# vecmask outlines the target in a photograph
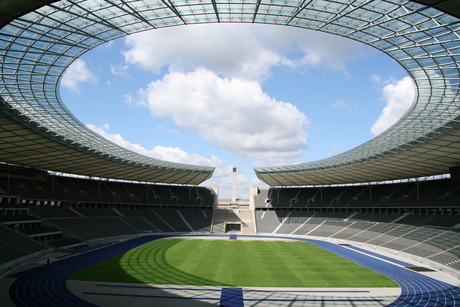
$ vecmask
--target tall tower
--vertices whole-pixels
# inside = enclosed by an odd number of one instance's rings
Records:
[[[235,167],[233,167],[233,173],[232,190],[232,203],[236,203],[236,172],[237,168]]]

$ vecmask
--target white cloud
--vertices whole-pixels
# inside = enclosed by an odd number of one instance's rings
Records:
[[[335,102],[328,108],[335,110],[336,111],[344,109],[349,109],[350,107],[350,105],[349,105],[342,100],[339,100]]]
[[[304,54],[296,65],[306,65],[324,69],[331,69],[339,71],[348,75],[346,68],[346,62],[358,58],[363,57],[368,55],[370,49],[363,44],[349,39],[334,35],[316,31],[311,31],[303,29],[283,27],[276,27],[269,32],[270,39],[275,41],[278,39],[283,40],[290,45],[295,45]],[[278,48],[281,46],[274,46]]]
[[[167,161],[188,164],[208,166],[213,166],[218,159],[215,157],[208,159],[200,155],[186,152],[177,147],[154,146],[150,151],[138,144],[133,144],[126,140],[119,134],[112,134],[108,132],[110,128],[109,124],[103,124],[101,128],[92,124],[86,124],[87,127],[107,139],[120,146],[135,152],[154,158]]]
[[[118,75],[124,77],[129,77],[129,75],[127,71],[128,69],[128,65],[126,64],[120,64],[116,65],[110,65],[110,72],[115,75]]]
[[[386,130],[399,120],[410,107],[413,102],[415,91],[413,82],[410,77],[406,77],[398,81],[395,81],[387,85],[383,89],[383,98],[386,103],[386,105],[377,121],[374,124],[370,130],[375,137]],[[381,78],[372,77],[374,81],[382,82]]]
[[[383,76],[376,75],[378,74],[373,74],[372,76],[371,74],[370,80],[372,84],[377,85],[382,85],[380,84],[384,83],[384,81],[382,77]]]
[[[140,33],[127,37],[125,41],[127,48],[123,53],[127,64],[136,64],[143,69],[160,74],[165,71],[170,72],[140,91],[144,98],[135,101],[130,97],[125,96],[127,103],[150,107],[153,116],[160,118],[172,118],[178,127],[213,142],[218,147],[229,151],[245,159],[255,161],[256,165],[275,165],[295,163],[307,147],[305,125],[309,125],[309,120],[292,104],[278,101],[263,92],[259,83],[269,77],[273,67],[282,66],[292,69],[324,68],[336,70],[346,74],[346,61],[366,55],[368,51],[364,45],[348,39],[298,28],[261,25],[235,24],[220,24],[216,25],[197,25],[161,29]],[[350,107],[342,101],[331,107],[336,109]]]
[[[305,115],[292,104],[275,100],[263,92],[258,82],[235,78],[231,79],[221,78],[214,73],[200,69],[194,72],[186,73],[172,73],[165,75],[162,79],[150,83],[146,89],[141,90],[141,94],[154,117],[165,117],[172,118],[178,127],[215,143],[217,147],[227,150],[244,158],[264,164],[269,162],[275,164],[292,162],[301,155],[303,149],[307,147],[305,127],[309,122]]]
[[[193,70],[200,67],[204,67],[215,72],[220,75],[259,79],[263,78],[268,74],[270,67],[282,61],[282,57],[274,50],[267,49],[262,43],[246,25],[234,25],[230,27],[226,25],[192,25],[185,27],[177,27],[146,32],[128,36],[125,44],[130,48],[123,53],[127,63],[136,64],[144,69],[158,73],[164,67],[168,67],[172,71],[182,71]]]
[[[80,59],[76,59],[68,68],[64,73],[61,81],[61,85],[65,87],[70,91],[76,93],[80,93],[79,91],[78,84],[82,82],[95,81],[96,79],[95,75],[89,70],[84,60]]]
[[[329,145],[328,148],[328,150],[334,154],[338,154],[340,151],[340,147],[337,145]]]
[[[119,134],[113,134],[109,132],[110,128],[109,124],[104,124],[101,126],[96,126],[92,124],[86,124],[87,127],[107,139],[129,150],[154,158],[173,162],[197,165],[210,166],[216,167],[212,178],[203,183],[205,186],[219,186],[219,193],[220,197],[231,197],[232,189],[232,177],[231,166],[225,163],[220,159],[214,155],[209,159],[197,154],[188,153],[177,147],[154,146],[150,151],[138,144],[133,144],[126,140]],[[238,173],[237,178],[237,193],[238,197],[245,198],[249,198],[249,190],[251,186],[262,186],[266,185],[256,178],[252,170],[249,175],[245,172]]]
[[[170,129],[166,128],[162,125],[161,125],[157,126],[157,128],[158,130],[167,132],[172,133],[177,135],[181,135],[182,134],[180,130],[176,129]]]
[[[126,63],[138,65],[144,69],[158,73],[166,67],[171,71],[177,71],[181,72],[204,68],[226,77],[235,77],[248,79],[263,80],[269,76],[271,67],[281,65],[291,68],[295,67],[310,66],[333,69],[346,72],[345,62],[351,59],[365,55],[368,49],[362,44],[340,37],[297,28],[262,25],[236,24],[194,25],[184,27],[174,27],[139,33],[126,37],[126,44],[128,48],[124,53]]]
[[[109,131],[110,129],[110,125],[108,123],[104,123],[101,128],[106,131]]]
[[[128,94],[124,94],[123,96],[124,102],[128,104],[128,105],[132,105],[134,103],[133,100],[133,99],[132,95]]]

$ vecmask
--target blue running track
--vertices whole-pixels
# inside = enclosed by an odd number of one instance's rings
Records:
[[[74,272],[88,266],[132,249],[146,243],[165,236],[145,236],[92,251],[46,265],[8,276],[16,279],[10,287],[9,292],[11,301],[17,306],[96,306],[79,298],[69,291],[66,286],[66,280]],[[460,288],[451,285],[434,279],[405,268],[406,263],[353,247],[349,248],[327,242],[307,239],[285,238],[285,239],[305,241],[309,242],[391,278],[400,285],[402,291],[400,297],[388,306],[393,307],[397,306],[438,307],[444,306],[449,307],[460,306]],[[221,306],[243,306],[244,300],[239,288],[223,288],[221,296]]]
[[[392,307],[397,306],[438,307],[443,306],[447,307],[460,306],[460,289],[449,284],[418,273],[395,264],[377,259],[351,249],[327,242],[310,240],[305,240],[361,265],[373,270],[392,279],[400,285],[402,292],[399,298],[394,302],[388,306]],[[394,260],[391,262],[401,264],[399,260]],[[385,258],[389,261],[391,258],[379,256],[381,258]]]

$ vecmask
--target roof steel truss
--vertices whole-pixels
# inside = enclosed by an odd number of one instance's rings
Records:
[[[25,126],[55,142],[82,153],[114,162],[113,175],[116,163],[136,167],[165,170],[187,174],[206,174],[202,178],[210,178],[213,168],[178,164],[149,158],[128,151],[100,137],[80,123],[66,108],[59,97],[59,81],[64,71],[75,59],[88,50],[118,37],[150,29],[189,24],[220,22],[257,23],[284,25],[327,32],[359,41],[374,47],[391,56],[405,68],[412,78],[416,87],[416,98],[410,110],[390,129],[366,143],[340,155],[314,162],[285,166],[255,168],[256,173],[260,179],[272,185],[293,185],[359,182],[447,173],[447,167],[459,161],[458,151],[460,56],[460,19],[427,5],[405,0],[254,0],[244,1],[192,0],[158,1],[136,0],[67,0],[54,2],[16,18],[0,30],[0,94],[3,99],[2,108],[8,112],[13,109],[19,116],[14,117]],[[43,168],[66,172],[75,169],[70,161],[58,169],[50,163],[43,164]],[[101,176],[102,170],[92,169],[86,175]],[[450,1],[441,1],[441,9],[448,10]],[[383,160],[388,174],[383,176],[380,166]],[[417,160],[422,151],[431,153],[423,159]],[[12,162],[31,163],[32,158]],[[402,167],[403,156],[408,163]],[[427,163],[436,156],[437,161]],[[0,153],[0,161],[6,158]]]

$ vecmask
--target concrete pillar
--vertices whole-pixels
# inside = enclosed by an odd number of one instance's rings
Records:
[[[233,167],[233,173],[232,190],[232,203],[236,203],[236,172],[237,168],[235,167]]]

